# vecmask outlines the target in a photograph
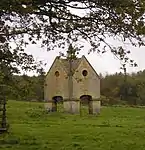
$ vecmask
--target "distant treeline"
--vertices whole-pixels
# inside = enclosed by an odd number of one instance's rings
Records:
[[[139,72],[126,75],[126,76],[122,73],[118,73],[111,75],[106,75],[104,78],[101,74],[101,96],[102,104],[105,105],[116,105],[120,104],[127,105],[145,105],[145,70]],[[45,76],[44,75],[34,76],[31,77],[26,75],[18,76],[14,75],[7,83],[9,86],[9,92],[7,92],[7,98],[10,99],[20,100],[31,101],[43,101],[44,84],[44,80]]]
[[[9,89],[8,90],[7,95],[7,99],[15,100],[30,101],[43,101],[43,96],[44,88],[43,83],[44,85],[44,75],[34,76],[30,76],[24,75],[20,76],[16,75],[12,77],[11,78],[8,84]]]
[[[105,105],[123,104],[126,105],[145,105],[145,69],[144,71],[140,71],[136,73],[129,74],[125,76],[125,75],[121,73],[117,73],[112,75],[106,75],[105,77],[101,77],[101,95],[102,104]]]

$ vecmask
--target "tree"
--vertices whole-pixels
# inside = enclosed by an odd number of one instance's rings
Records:
[[[22,42],[24,41],[22,39],[19,43],[15,42],[12,47],[12,43],[17,39],[14,38],[16,38],[12,33],[13,32],[11,26],[12,28],[12,26],[16,28],[18,27],[11,25],[13,24],[13,20],[12,22],[11,18],[13,15],[7,10],[10,10],[11,4],[13,4],[13,1],[6,2],[2,0],[0,3],[0,84],[9,83],[11,82],[8,82],[8,78],[11,78],[11,75],[15,73],[17,74],[20,73],[20,70],[30,71],[31,70],[35,70],[37,66],[39,69],[41,62],[37,63],[33,57],[34,56],[25,53],[24,48],[24,44],[26,44],[26,42]],[[9,33],[11,32],[11,36],[9,36]],[[19,39],[18,35],[17,38]],[[7,5],[10,4],[9,6]]]
[[[124,81],[124,74],[120,73],[117,73],[112,75],[108,75],[102,78],[101,85],[101,93],[102,97],[101,99],[103,100],[103,104],[122,104],[139,105],[145,105],[145,91],[144,93],[145,85],[145,71],[138,71],[140,72],[130,74],[126,74],[127,78],[126,83]]]
[[[13,81],[13,76],[14,72],[16,74],[20,73],[20,69],[25,70],[25,71],[30,70],[39,69],[41,67],[39,63],[37,64],[34,59],[32,55],[29,55],[24,52],[24,49],[19,49],[19,48],[11,50],[11,46],[10,48],[9,43],[0,43],[0,85],[2,88],[0,89],[5,91],[5,95],[2,95],[6,97],[6,98],[10,98],[10,94],[12,98],[12,94],[16,95],[16,93],[14,91],[14,86],[18,85],[17,84],[17,83],[14,79]],[[5,86],[7,90],[3,89]],[[4,86],[1,85],[6,85]],[[20,91],[22,91],[21,89]],[[1,98],[0,100],[1,102]],[[24,95],[24,92],[23,93]]]
[[[106,42],[106,38],[111,36],[115,38],[120,37],[123,42],[129,42],[135,46],[140,45],[138,46],[144,45],[143,36],[141,36],[145,34],[144,18],[145,8],[145,0],[103,0],[105,1],[97,0],[81,0],[77,1],[63,0],[23,0],[16,0],[18,1],[8,0],[10,1],[1,0],[0,5],[0,12],[1,21],[6,23],[2,26],[2,30],[0,34],[0,38],[2,42],[7,41],[15,40],[19,43],[27,45],[30,41],[34,44],[41,41],[41,46],[47,46],[47,49],[50,50],[56,47],[64,48],[67,43],[78,42],[81,38],[87,41],[92,45],[90,51],[95,51],[104,53],[109,50],[117,57],[123,61],[122,63],[123,67],[126,62],[130,61],[131,64],[136,66],[133,61],[134,60],[129,60],[127,54],[131,52],[122,48],[122,46],[116,47],[112,46]],[[23,39],[27,34],[28,41]],[[75,13],[75,11],[83,12],[83,14]],[[101,43],[105,44],[101,51]],[[12,22],[9,24],[5,22]],[[80,47],[82,48],[82,44]]]
[[[5,0],[1,0],[0,3],[0,80],[4,80],[5,76],[10,77],[14,73],[19,73],[19,66],[23,69],[29,70],[32,69],[36,69],[35,59],[32,56],[25,53],[24,48],[30,43],[35,44],[39,43],[43,46],[46,46],[48,50],[52,50],[56,47],[65,48],[66,45],[69,45],[74,42],[77,43],[77,48],[80,49],[84,47],[79,41],[83,39],[88,42],[91,46],[90,51],[96,51],[99,53],[104,53],[109,50],[117,57],[122,60],[122,64],[123,70],[125,67],[125,63],[130,62],[133,66],[137,66],[132,59],[131,61],[128,57],[130,51],[125,49],[121,46],[115,47],[106,42],[107,37],[120,38],[124,42],[128,42],[134,46],[140,46],[145,45],[143,37],[145,33],[145,15],[145,0],[102,0],[76,0],[74,1],[66,0],[11,0],[7,1]],[[15,43],[15,47],[13,48],[10,43],[12,42]],[[80,13],[76,13],[77,10]],[[103,48],[101,48],[103,43]],[[3,68],[7,68],[6,70]]]

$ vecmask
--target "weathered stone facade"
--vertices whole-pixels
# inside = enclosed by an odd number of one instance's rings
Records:
[[[46,76],[44,94],[44,99],[47,103],[46,105],[47,109],[51,111],[53,107],[54,102],[53,97],[58,96],[62,96],[63,100],[64,111],[74,113],[79,113],[80,111],[80,97],[84,95],[88,95],[91,96],[90,105],[93,114],[95,113],[99,113],[100,111],[100,100],[99,102],[100,94],[100,81],[99,77],[93,68],[88,61],[85,56],[82,56],[82,58],[78,58],[74,60],[71,62],[72,70],[72,75],[71,82],[70,82],[69,73],[69,65],[70,65],[68,60],[57,57],[56,58]],[[70,84],[71,83],[71,90],[70,88]],[[71,98],[70,96],[71,93]]]

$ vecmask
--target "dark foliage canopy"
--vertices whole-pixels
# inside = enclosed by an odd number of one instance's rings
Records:
[[[32,56],[26,54],[23,48],[31,42],[32,44],[41,43],[42,46],[46,46],[48,50],[52,50],[56,47],[64,48],[67,44],[74,43],[79,43],[78,46],[79,49],[83,48],[83,45],[79,41],[83,39],[88,42],[91,46],[90,52],[92,51],[96,51],[99,53],[104,53],[110,50],[117,57],[123,61],[123,67],[125,66],[124,62],[125,63],[129,61],[133,66],[136,66],[133,61],[129,59],[127,55],[131,51],[125,50],[122,46],[117,47],[113,46],[107,43],[106,37],[120,38],[124,42],[128,42],[135,46],[141,46],[145,45],[144,39],[145,31],[145,0],[78,0],[73,0],[19,0],[0,0],[0,44],[1,48],[0,53],[1,60],[10,61],[12,65],[14,62],[18,64],[23,66],[25,69],[34,62]],[[9,45],[12,41],[16,43],[16,48],[12,51]],[[101,43],[104,45],[102,49]]]

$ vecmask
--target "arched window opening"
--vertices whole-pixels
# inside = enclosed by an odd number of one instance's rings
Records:
[[[61,96],[55,96],[52,98],[53,102],[52,111],[54,112],[58,112],[56,111],[61,112],[63,111],[63,97]]]
[[[92,101],[92,96],[88,95],[82,95],[80,98],[81,111],[82,113],[86,111],[88,109],[89,114],[93,114]]]

